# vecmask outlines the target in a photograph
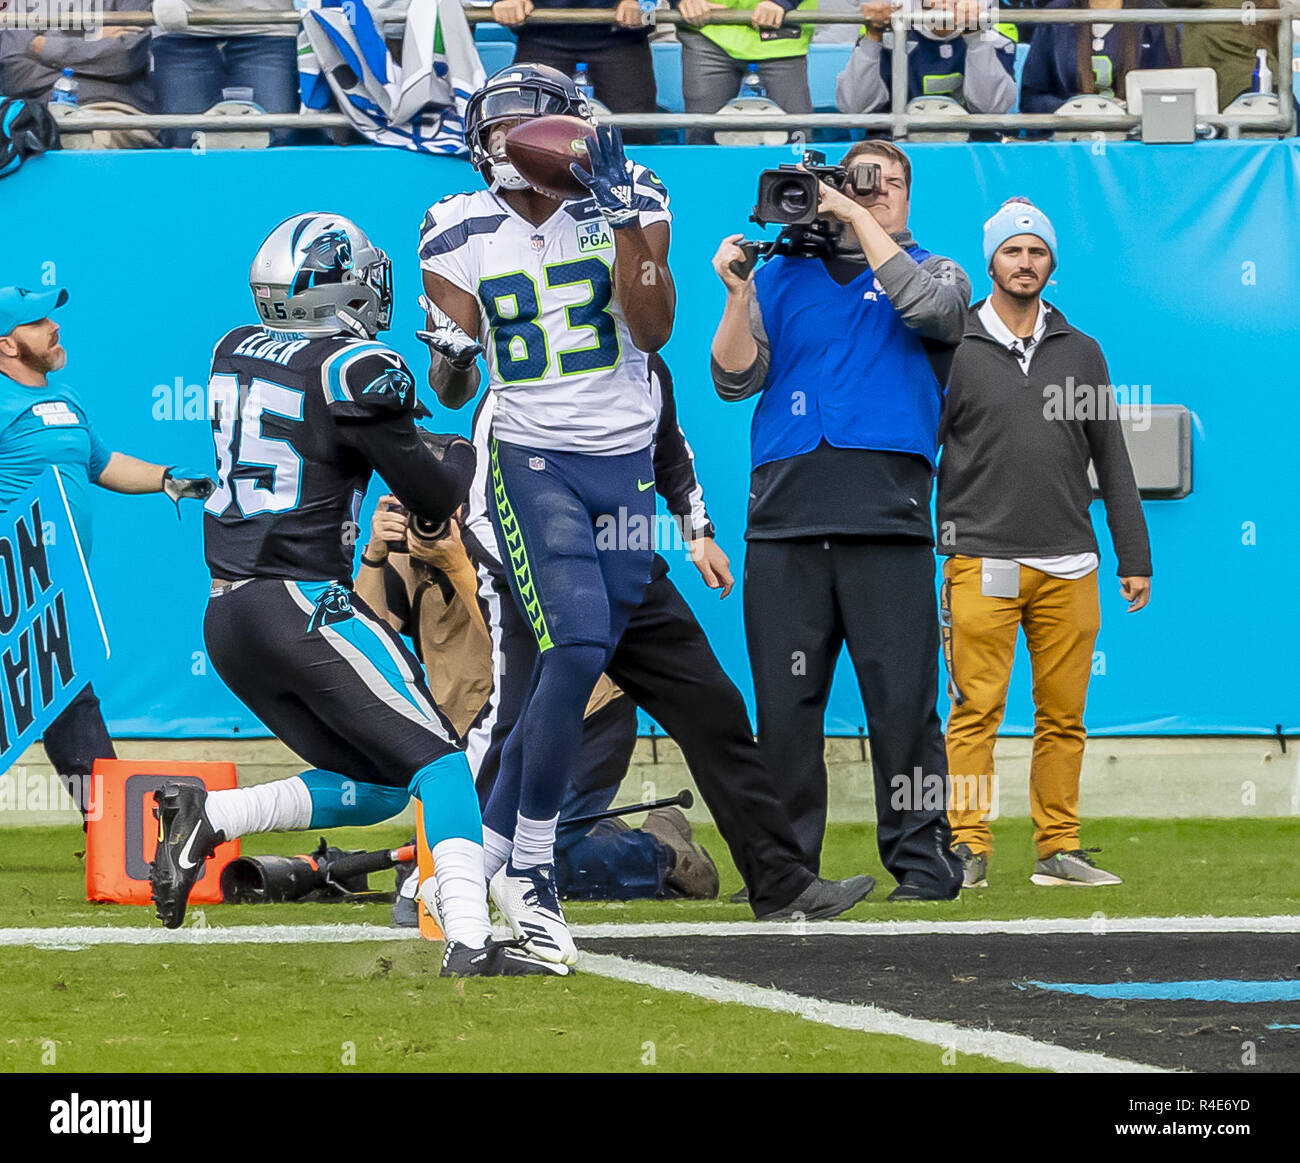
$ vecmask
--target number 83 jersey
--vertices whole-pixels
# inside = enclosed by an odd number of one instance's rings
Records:
[[[422,269],[440,276],[476,298],[480,308],[480,332],[494,395],[493,434],[510,444],[609,456],[638,451],[651,444],[657,419],[650,396],[646,354],[634,345],[614,287],[612,271],[619,234],[608,226],[592,198],[567,200],[543,224],[533,225],[492,192],[485,190],[446,197],[429,209],[422,224],[419,255]],[[671,221],[666,189],[646,167],[633,164],[634,202],[641,226]]]

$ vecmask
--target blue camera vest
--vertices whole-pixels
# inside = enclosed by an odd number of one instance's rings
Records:
[[[812,452],[823,439],[832,446],[918,454],[934,467],[943,392],[920,337],[905,326],[870,269],[866,269],[844,287],[835,282],[820,259],[776,257],[761,265],[754,277],[764,325],[771,344],[771,368],[751,423],[752,466]],[[906,251],[918,264],[931,256],[915,244]]]

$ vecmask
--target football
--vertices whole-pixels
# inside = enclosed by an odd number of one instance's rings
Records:
[[[587,142],[595,138],[595,129],[587,122],[574,116],[551,115],[524,121],[509,131],[505,140],[505,151],[509,160],[533,188],[549,196],[562,200],[586,196],[589,191],[571,174],[570,165],[575,161],[588,170]]]

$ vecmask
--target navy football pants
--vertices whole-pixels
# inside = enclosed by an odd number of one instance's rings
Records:
[[[555,817],[578,761],[586,704],[650,578],[655,495],[651,448],[630,454],[603,456],[529,448],[491,439],[488,505],[514,600],[536,639],[539,653],[520,716],[503,749],[498,779],[484,813],[484,824],[506,838],[514,835],[516,810],[526,818],[542,820]]]

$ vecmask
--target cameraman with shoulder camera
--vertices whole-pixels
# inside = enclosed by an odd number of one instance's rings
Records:
[[[847,642],[869,724],[880,856],[899,883],[890,900],[953,899],[960,888],[961,871],[949,851],[946,756],[937,705],[939,643],[930,505],[943,387],[969,299],[970,280],[956,263],[921,249],[907,229],[912,169],[905,153],[887,141],[866,141],[853,146],[838,169],[816,167],[816,213],[798,214],[800,174],[774,170],[763,176],[758,217],[789,222],[772,254],[749,278],[738,273],[750,259],[736,234],[724,240],[713,260],[728,297],[712,346],[713,382],[723,400],[758,398],[751,429],[752,468],[744,577],[745,624],[758,710],[758,737],[766,767],[776,776],[808,868],[817,871],[826,821],[824,714],[836,660]]]

